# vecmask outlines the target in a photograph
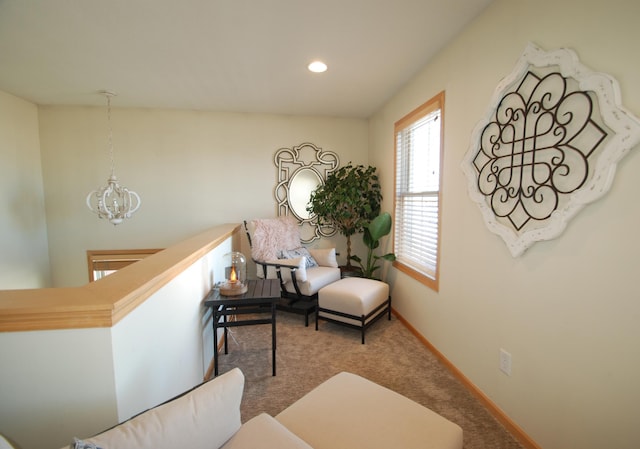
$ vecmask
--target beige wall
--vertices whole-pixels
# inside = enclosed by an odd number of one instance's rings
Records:
[[[386,208],[391,209],[393,166],[393,123],[441,90],[446,90],[441,269],[440,293],[436,293],[393,269],[390,274],[394,306],[479,388],[544,449],[640,448],[637,406],[640,401],[640,324],[640,303],[635,280],[638,266],[640,217],[637,196],[640,191],[640,149],[635,148],[620,164],[610,193],[575,216],[563,235],[553,241],[537,243],[520,258],[512,258],[503,241],[487,229],[476,205],[470,200],[460,163],[469,146],[472,129],[484,113],[496,86],[512,69],[529,40],[548,50],[563,47],[575,49],[584,65],[619,79],[624,107],[640,116],[640,64],[638,57],[640,2],[633,0],[595,1],[497,0],[371,119],[370,140],[370,162],[383,168],[381,176],[386,192]],[[514,357],[510,378],[498,370],[498,355],[502,347]]]
[[[85,197],[90,191],[106,184],[110,166],[107,150],[106,108],[70,107],[39,107],[42,160],[53,283],[56,287],[81,285],[87,282],[86,249],[103,249],[164,247],[220,223],[238,223],[245,219],[276,216],[274,189],[277,180],[273,154],[279,149],[310,141],[323,149],[337,152],[342,162],[367,163],[367,120],[188,111],[112,108],[116,172],[121,184],[141,195],[142,205],[133,218],[116,227],[92,214],[85,205]],[[338,236],[335,240],[339,247],[345,245],[345,238]]]
[[[46,225],[44,211],[44,199],[38,130],[37,106],[23,100],[0,91],[0,289],[42,288],[50,285],[49,260]]]
[[[17,332],[0,332],[0,355],[2,359],[0,401],[0,431],[16,442],[24,449],[55,449],[71,442],[74,436],[97,433],[117,420],[117,395],[114,378],[112,331],[106,328],[45,331]]]

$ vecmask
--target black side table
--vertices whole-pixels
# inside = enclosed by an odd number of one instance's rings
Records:
[[[204,305],[212,308],[212,313],[214,348],[214,376],[218,376],[218,328],[224,328],[224,346],[225,354],[228,354],[228,337],[227,328],[232,327],[265,324],[271,324],[272,342],[272,375],[276,376],[276,303],[280,298],[281,293],[279,281],[274,279],[247,280],[247,292],[237,296],[228,296],[220,295],[218,289],[212,289],[205,298]],[[250,318],[242,320],[238,318],[246,314],[259,315],[263,318]],[[237,320],[231,321],[227,320],[228,315],[235,315]]]

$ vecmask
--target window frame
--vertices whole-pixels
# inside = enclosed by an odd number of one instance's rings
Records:
[[[393,247],[397,257],[393,264],[395,268],[401,271],[437,292],[439,288],[441,242],[442,202],[443,169],[444,155],[444,126],[445,104],[445,92],[442,91],[409,113],[394,124],[394,221],[397,217],[398,207],[398,183],[399,179],[398,166],[399,149],[398,146],[398,133],[415,123],[429,114],[439,109],[440,111],[440,133],[438,195],[437,196],[438,203],[437,210],[437,235],[435,263],[435,268],[432,278],[430,273],[423,272],[413,267],[402,262],[396,251],[396,237],[397,229],[394,225],[393,232]]]
[[[94,282],[122,268],[145,258],[162,250],[163,249],[132,249],[110,250],[86,250],[89,282]]]

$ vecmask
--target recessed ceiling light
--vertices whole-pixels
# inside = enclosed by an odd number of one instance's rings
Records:
[[[321,73],[326,71],[327,69],[327,65],[321,61],[313,61],[308,65],[308,69],[312,72],[317,73]]]

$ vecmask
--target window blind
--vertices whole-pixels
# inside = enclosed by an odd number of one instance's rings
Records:
[[[426,110],[400,122],[400,126],[396,125],[396,184],[394,242],[394,251],[398,262],[433,280],[437,279],[439,239],[439,205],[441,142],[441,107],[439,102],[434,106],[426,103]]]

